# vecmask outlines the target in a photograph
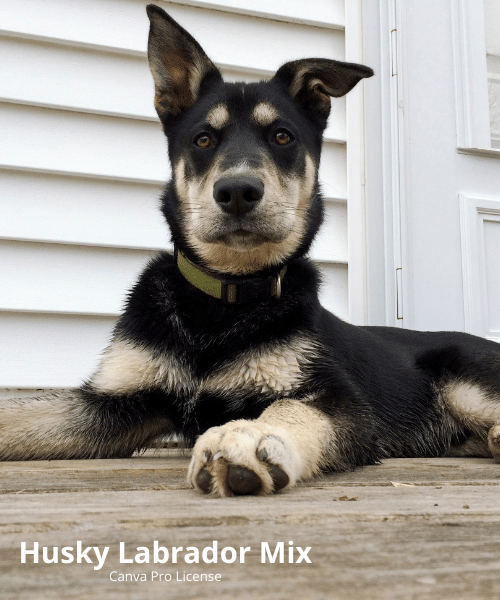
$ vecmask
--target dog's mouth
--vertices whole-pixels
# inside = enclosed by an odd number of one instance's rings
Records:
[[[204,231],[202,236],[204,242],[219,244],[232,248],[242,250],[248,250],[259,247],[266,243],[276,243],[285,239],[289,232],[284,230],[284,228],[274,226],[270,223],[264,223],[261,220],[243,223],[220,223],[209,231]]]
[[[245,249],[258,247],[266,242],[271,241],[268,236],[255,232],[244,229],[236,229],[235,231],[229,232],[222,235],[216,241],[230,247],[237,248],[243,248]]]

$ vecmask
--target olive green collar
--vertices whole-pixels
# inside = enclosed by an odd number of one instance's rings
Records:
[[[201,291],[228,304],[239,304],[272,298],[278,300],[281,296],[281,282],[286,272],[287,266],[265,278],[254,277],[250,278],[227,278],[210,273],[197,266],[186,257],[180,250],[175,249],[175,259],[180,272],[188,282]]]

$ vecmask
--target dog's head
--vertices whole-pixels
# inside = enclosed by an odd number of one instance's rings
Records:
[[[159,7],[150,4],[147,9],[151,24],[149,38],[148,57],[155,84],[155,106],[168,138],[173,177],[163,198],[163,210],[171,229],[174,242],[196,262],[218,272],[236,275],[244,275],[279,267],[292,258],[306,252],[322,220],[322,205],[317,178],[323,133],[330,110],[330,96],[342,97],[362,78],[372,76],[372,70],[365,66],[324,59],[307,59],[290,62],[282,66],[270,81],[257,83],[225,83],[219,71],[195,40]]]

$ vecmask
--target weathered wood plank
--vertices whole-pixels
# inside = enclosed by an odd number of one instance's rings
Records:
[[[3,463],[0,468],[0,481],[4,491],[26,483],[30,492],[0,494],[0,580],[2,599],[38,600],[59,598],[132,599],[267,599],[362,600],[448,599],[487,600],[500,596],[500,466],[486,459],[415,459],[393,460],[348,474],[331,475],[290,492],[267,498],[242,497],[223,500],[208,498],[185,488],[184,479],[189,457],[151,455],[118,461],[44,461],[28,463]],[[181,551],[178,563],[150,564],[120,563],[119,542],[125,542],[126,558],[132,558],[140,545],[153,549],[154,540],[169,548],[175,546],[205,548],[217,541],[219,547],[250,547],[245,563],[225,564],[220,557],[215,564],[187,564]],[[31,550],[34,542],[50,548],[77,545],[110,548],[102,569],[94,570],[94,564],[44,564],[41,556],[38,564],[20,562],[20,547],[23,540]],[[287,550],[292,539],[295,547],[309,548],[310,563],[288,564],[286,551],[284,563],[261,564],[261,543],[268,542],[272,550],[281,540]],[[183,573],[219,573],[222,581],[204,582],[182,581]],[[111,572],[146,575],[147,581],[111,581]],[[172,581],[151,580],[153,572],[172,575]],[[394,487],[390,481],[415,485]],[[76,491],[79,476],[84,484]]]
[[[190,454],[172,450],[158,450],[128,459],[114,460],[34,461],[0,463],[0,493],[33,493],[42,492],[128,490],[155,489],[188,489],[185,482]],[[319,487],[391,485],[391,481],[423,485],[467,483],[473,484],[486,482],[491,485],[500,485],[500,466],[489,459],[465,459],[442,458],[438,459],[393,459],[384,461],[383,465],[370,466],[352,472],[327,474],[310,483],[302,484],[307,487]]]
[[[186,478],[189,456],[183,456],[176,452],[161,451],[128,459],[112,460],[99,459],[95,460],[53,461],[35,461],[0,463],[0,493],[25,493],[79,491],[160,489],[187,489]]]

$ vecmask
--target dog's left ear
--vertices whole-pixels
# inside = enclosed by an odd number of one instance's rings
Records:
[[[330,111],[330,97],[340,97],[346,94],[363,78],[371,77],[374,73],[372,69],[363,65],[319,58],[292,61],[285,64],[278,70],[272,80],[273,81],[285,86],[292,97],[297,103],[309,111],[314,111],[326,119]]]
[[[193,105],[197,100],[202,83],[208,80],[220,81],[222,77],[219,70],[207,56],[197,41],[162,9],[156,5],[150,4],[146,8],[150,23],[150,28],[148,44],[148,57],[155,84],[155,107],[160,119],[176,116]]]

